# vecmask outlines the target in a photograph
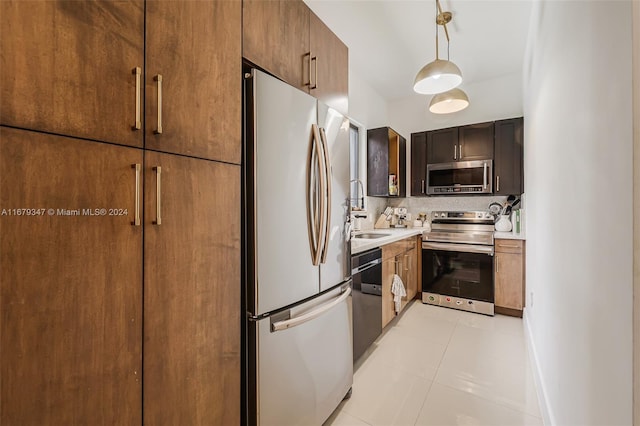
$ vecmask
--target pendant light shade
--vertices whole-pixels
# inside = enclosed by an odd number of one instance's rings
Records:
[[[414,91],[420,94],[433,94],[445,92],[458,86],[462,81],[462,77],[460,69],[452,62],[448,60],[436,59],[423,67],[416,76],[414,83]]]
[[[446,92],[435,95],[432,99],[429,106],[429,111],[435,114],[446,114],[460,111],[466,108],[469,104],[469,99],[465,92],[457,88],[455,88]]]

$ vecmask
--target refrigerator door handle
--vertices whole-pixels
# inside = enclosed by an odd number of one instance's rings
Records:
[[[312,260],[314,266],[319,265],[321,257],[321,250],[320,245],[323,237],[322,232],[326,220],[325,213],[325,200],[323,195],[325,191],[324,186],[324,167],[323,150],[321,144],[320,133],[317,124],[312,124],[312,145],[308,164],[307,177],[307,189],[308,193],[307,202],[308,226]]]
[[[320,316],[345,300],[351,295],[351,287],[348,287],[340,296],[329,302],[324,304],[313,310],[296,317],[285,320],[272,323],[271,327],[271,331],[274,332],[285,330],[303,324]]]
[[[320,128],[320,135],[324,154],[325,182],[325,192],[321,196],[326,197],[325,212],[324,240],[322,244],[322,252],[321,263],[326,263],[328,249],[331,224],[331,210],[332,188],[331,165],[326,135],[324,128]]]

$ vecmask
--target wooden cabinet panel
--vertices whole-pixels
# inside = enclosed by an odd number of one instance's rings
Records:
[[[493,158],[494,140],[494,122],[488,122],[462,126],[459,129],[458,152],[458,161],[464,161],[481,160]]]
[[[240,424],[240,219],[240,167],[208,161],[152,152],[146,152],[144,287],[144,423],[151,425],[201,424]],[[156,187],[158,183],[157,166],[161,166],[161,224],[157,225],[157,206]]]
[[[145,102],[146,131],[145,146],[150,149],[239,164],[241,159],[241,2],[224,0],[208,1],[170,1],[148,0],[146,7],[146,93]],[[159,84],[161,84],[161,134],[159,134]],[[162,81],[158,83],[158,75],[162,76]]]
[[[300,0],[243,0],[243,56],[251,62],[275,75],[291,85],[308,92],[309,74],[309,55],[309,8]]]
[[[524,305],[525,286],[524,283],[524,242],[517,240],[496,240],[495,267],[495,304],[497,312],[521,316]]]
[[[520,194],[524,192],[523,159],[523,118],[518,118],[514,119],[495,121],[495,139],[494,176],[495,174],[494,188],[495,194],[501,195],[514,194]]]
[[[420,132],[411,134],[411,196],[426,196],[426,175],[427,153],[427,132]]]
[[[394,275],[396,272],[396,259],[394,257],[383,261],[382,268],[382,327],[384,328],[395,316],[395,307],[391,290]]]
[[[310,94],[343,114],[348,114],[348,82],[349,78],[348,67],[348,48],[342,42],[313,12],[310,12],[310,37],[309,37],[311,57],[316,59],[312,61],[311,71],[313,78],[313,84],[310,90]]]
[[[142,377],[141,351],[142,341],[142,226],[134,226],[136,172],[132,164],[142,164],[142,150],[91,142],[27,131],[0,127],[0,206],[4,209],[45,209],[42,216],[18,216],[3,210],[0,220],[0,308],[2,315],[0,330],[0,374],[2,378],[0,393],[0,425],[132,425],[141,423]],[[106,208],[104,216],[93,209]]]
[[[458,159],[457,145],[458,141],[458,128],[456,127],[427,132],[427,164],[454,162]]]
[[[131,71],[136,67],[143,67],[144,11],[144,0],[75,2],[69,1],[5,1],[0,2],[0,68],[2,76],[0,87],[0,124],[41,131],[141,147],[143,138],[142,130],[131,130],[136,121],[136,76]]]

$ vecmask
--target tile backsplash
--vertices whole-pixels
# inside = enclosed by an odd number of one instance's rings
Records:
[[[429,216],[431,211],[486,211],[492,202],[505,203],[507,196],[471,196],[467,197],[457,196],[440,196],[438,197],[417,197],[395,198],[367,197],[367,206],[368,218],[362,222],[362,229],[372,229],[375,222],[386,206],[397,207],[406,207],[412,218],[415,219],[418,213],[425,213]]]

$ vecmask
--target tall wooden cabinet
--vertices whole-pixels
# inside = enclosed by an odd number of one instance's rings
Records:
[[[306,5],[302,0],[243,0],[243,57],[252,63],[266,70],[291,85],[312,95],[343,114],[348,114],[348,49],[340,40]]]
[[[150,0],[73,2],[55,1],[0,1],[0,283],[0,425],[82,424],[101,425],[167,424],[240,424],[240,277],[241,45],[241,1],[169,2]]]
[[[240,170],[237,166],[153,152],[145,152],[145,181],[144,322],[144,418],[147,425],[204,424],[238,424],[240,408],[240,194]]]
[[[142,226],[134,226],[136,206],[136,164],[143,165],[143,155],[141,150],[91,142],[4,127],[0,127],[0,309],[2,315],[0,322],[0,425],[140,424],[142,416]],[[104,215],[94,210],[105,208]]]

